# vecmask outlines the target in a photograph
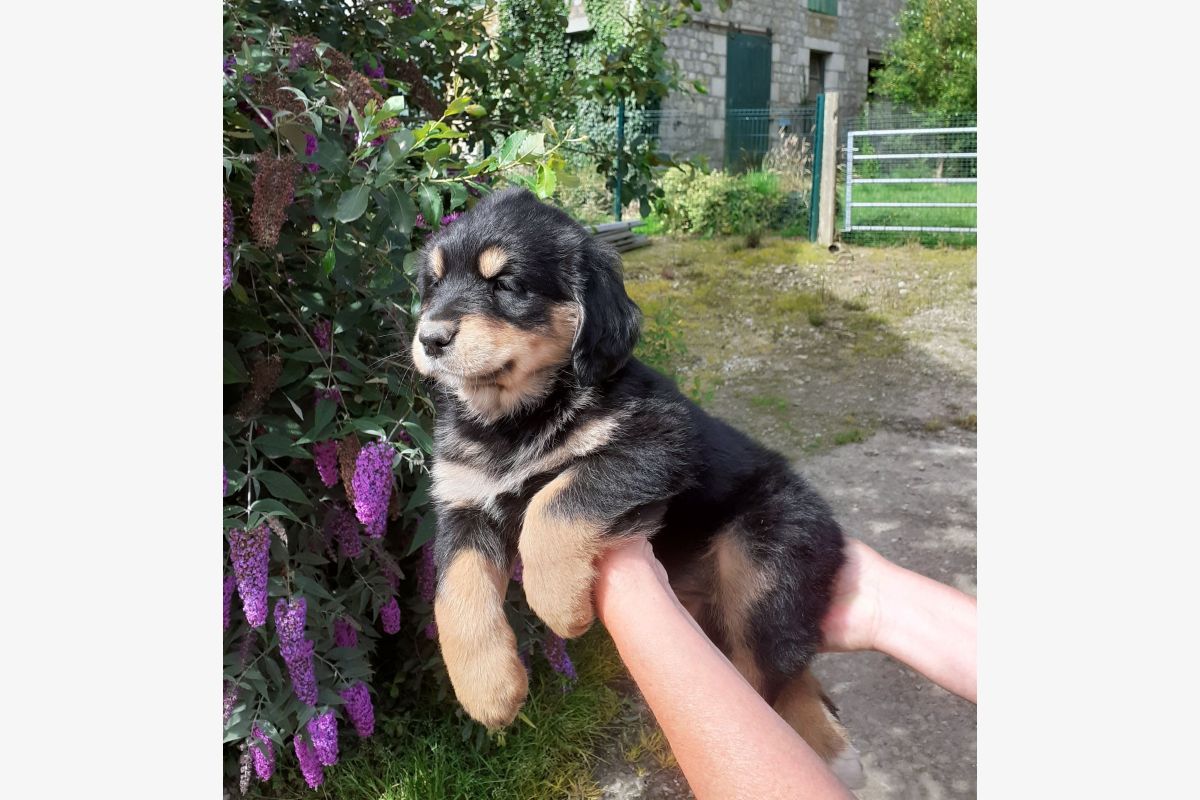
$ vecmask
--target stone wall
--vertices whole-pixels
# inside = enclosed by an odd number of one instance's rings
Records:
[[[700,80],[708,87],[708,95],[676,92],[664,101],[660,137],[662,151],[683,157],[706,156],[713,167],[723,165],[727,76],[727,36],[733,30],[771,35],[772,55],[770,99],[772,107],[796,106],[806,101],[811,50],[827,53],[825,91],[839,91],[842,120],[856,115],[865,101],[869,59],[883,50],[886,43],[899,30],[896,21],[904,0],[839,0],[837,17],[807,11],[807,0],[735,0],[727,13],[717,10],[714,2],[692,18],[690,23],[667,34],[668,55],[679,63],[687,81]]]

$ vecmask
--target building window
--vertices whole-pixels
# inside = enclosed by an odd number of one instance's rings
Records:
[[[808,0],[808,10],[814,12],[833,16],[837,16],[838,12],[838,0]]]

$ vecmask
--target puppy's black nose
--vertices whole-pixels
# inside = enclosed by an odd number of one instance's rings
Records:
[[[428,321],[422,323],[418,337],[427,354],[431,357],[437,357],[451,344],[458,331],[458,322],[442,321]]]

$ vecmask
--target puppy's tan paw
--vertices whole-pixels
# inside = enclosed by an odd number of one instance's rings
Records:
[[[530,563],[525,560],[523,584],[527,601],[531,608],[557,635],[568,639],[580,636],[589,629],[595,617],[592,599],[592,586],[594,571],[590,561],[585,565],[581,564],[543,563]]]
[[[465,550],[455,556],[439,587],[434,610],[443,658],[457,698],[469,715],[491,729],[503,727],[514,720],[527,694],[527,674],[517,655],[515,636],[505,617],[502,602],[507,576],[478,552]]]
[[[498,647],[476,652],[464,660],[457,661],[452,669],[450,659],[447,666],[456,697],[468,715],[492,730],[512,724],[524,702],[528,691],[527,674],[517,655],[514,642],[512,649]]]
[[[527,509],[518,546],[523,565],[523,581],[526,598],[531,608],[555,633],[564,638],[574,638],[585,632],[593,622],[592,587],[595,575],[594,560],[600,548],[601,528],[596,522],[575,517],[560,505],[561,497],[573,480],[573,472],[567,471],[551,481],[533,497]]]

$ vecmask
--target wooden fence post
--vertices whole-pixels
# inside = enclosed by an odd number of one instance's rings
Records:
[[[819,217],[817,242],[823,246],[829,246],[833,244],[836,232],[835,217],[836,209],[837,159],[839,106],[839,93],[829,91],[825,95],[822,152],[814,156],[821,158]]]

